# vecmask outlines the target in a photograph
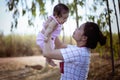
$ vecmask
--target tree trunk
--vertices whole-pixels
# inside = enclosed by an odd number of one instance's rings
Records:
[[[74,6],[75,8],[76,19],[77,29],[79,26],[78,17],[78,13],[77,4],[77,0],[74,0],[75,4]]]
[[[58,0],[58,3],[61,3],[61,0]]]
[[[115,13],[117,26],[118,32],[118,51],[119,49],[118,54],[120,58],[120,35],[119,26],[117,13],[115,2],[114,0],[113,1],[114,9]]]
[[[118,1],[119,13],[120,15],[120,0],[118,0]]]
[[[114,60],[113,47],[112,43],[113,43],[112,39],[112,35],[111,24],[111,20],[109,10],[110,12],[109,8],[109,5],[108,0],[106,0],[106,3],[108,12],[109,22],[108,22],[110,34],[110,45],[111,55],[112,67],[112,75],[114,75],[115,68],[114,67]]]

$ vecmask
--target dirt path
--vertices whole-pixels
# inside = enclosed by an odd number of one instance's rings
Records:
[[[5,58],[0,58],[0,65],[2,63],[15,62],[26,64],[32,65],[36,64],[40,64],[40,65],[44,66],[45,62],[45,58],[41,56],[30,56],[26,57],[19,57]]]
[[[8,79],[15,80],[46,80],[43,78],[56,75],[57,77],[58,78],[59,78],[60,75],[59,72],[58,66],[57,66],[53,68],[54,67],[42,68],[44,67],[45,67],[45,62],[46,64],[45,58],[41,56],[31,56],[27,57],[20,57],[4,58],[0,58],[0,80],[10,80]],[[43,67],[40,69],[39,70],[35,69],[34,69],[30,67],[28,67],[34,65],[32,66],[37,65],[39,65]],[[58,61],[55,61],[56,64],[58,64]],[[28,65],[28,66],[27,68],[26,65]],[[59,80],[59,79],[57,79],[55,80]]]
[[[12,57],[4,58],[0,58],[0,65],[5,64],[13,64],[17,63],[23,65],[42,65],[44,67],[46,62],[44,57],[42,56],[29,56],[25,57]],[[57,65],[59,65],[59,62],[61,61],[54,60]],[[92,54],[92,56],[96,56],[95,57],[99,55],[97,54]]]
[[[42,70],[37,70],[27,67],[24,66],[27,65],[42,65],[44,68],[45,64],[45,58],[41,56],[30,56],[28,57],[22,57],[6,58],[0,58],[0,80],[9,80],[9,76],[10,78],[14,78],[10,80],[20,80],[18,79],[23,80],[48,80],[48,78],[52,78],[50,80],[56,79],[54,80],[59,80],[60,75],[59,71],[58,66],[54,68],[52,67],[46,68]],[[111,61],[106,59],[100,58],[98,54],[92,54],[91,57],[90,72],[89,70],[88,80],[119,80],[120,78],[120,68],[119,70],[120,65],[120,61],[115,61],[115,67],[116,73],[115,71],[115,76],[111,76]],[[56,61],[57,65],[59,61]]]
[[[20,63],[26,65],[40,65],[45,66],[45,64],[46,62],[44,57],[42,56],[29,56],[25,57],[19,57],[5,58],[0,58],[0,65],[3,64],[12,62],[15,63],[13,62],[17,63]],[[60,63],[58,62],[60,61],[55,61],[56,64]]]

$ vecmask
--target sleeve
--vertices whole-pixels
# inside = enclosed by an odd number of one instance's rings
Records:
[[[80,59],[79,56],[80,56],[79,53],[82,53],[77,49],[79,48],[73,47],[72,47],[69,45],[70,46],[64,49],[62,49],[60,50],[64,60],[64,62],[76,62]]]

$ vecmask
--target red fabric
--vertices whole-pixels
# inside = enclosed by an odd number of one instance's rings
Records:
[[[64,73],[64,62],[60,62],[60,72],[63,73]]]

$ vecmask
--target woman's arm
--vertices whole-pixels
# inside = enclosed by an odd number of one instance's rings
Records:
[[[63,57],[61,53],[60,49],[52,49],[51,46],[51,39],[49,39],[47,43],[46,41],[44,44],[43,52],[43,56],[53,59],[59,60],[63,60]]]
[[[55,48],[58,49],[63,48],[67,48],[67,44],[64,43],[60,41],[58,37],[56,37],[55,42]]]

